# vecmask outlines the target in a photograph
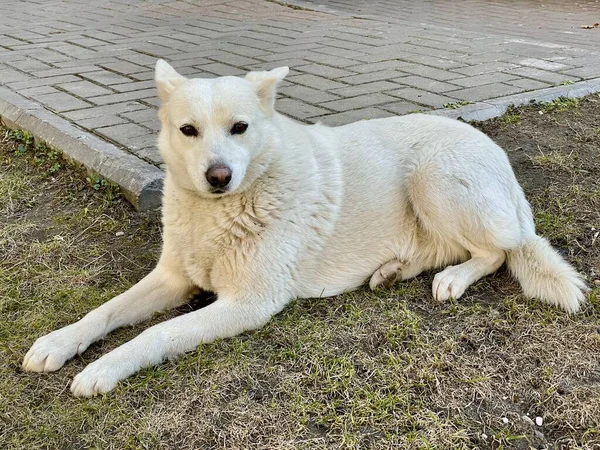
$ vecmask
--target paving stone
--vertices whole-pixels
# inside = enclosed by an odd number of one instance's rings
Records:
[[[218,76],[237,76],[245,74],[248,71],[235,67],[221,63],[212,63],[196,67],[204,72],[208,72],[214,74]]]
[[[134,153],[141,158],[155,165],[159,165],[164,163],[163,159],[157,146],[148,147],[137,150]]]
[[[123,124],[105,127],[96,129],[97,132],[119,143],[127,146],[131,148],[142,148],[146,147],[147,137],[152,134],[149,130],[139,125],[131,123]]]
[[[393,81],[396,83],[404,85],[409,86],[415,87],[420,89],[432,92],[442,93],[451,90],[456,90],[458,85],[434,80],[418,76],[406,76],[408,77],[396,78]],[[506,77],[510,79],[509,75]]]
[[[119,113],[119,116],[123,117],[133,122],[138,123],[151,122],[158,119],[158,111],[153,108],[144,107],[144,109],[140,109],[136,111],[126,112]]]
[[[65,75],[63,76],[53,77],[37,79],[38,78],[30,77],[23,81],[6,82],[5,84],[9,87],[14,90],[27,89],[35,87],[44,86],[51,86],[62,83],[68,83],[82,80],[79,77],[70,75]]]
[[[261,64],[261,61],[251,58],[244,56],[237,55],[228,53],[222,53],[224,54],[214,55],[207,58],[211,60],[229,65],[240,67],[252,66],[253,65]]]
[[[513,86],[516,86],[523,89],[530,90],[539,89],[543,89],[551,86],[550,84],[535,80],[527,79],[518,79],[506,82],[506,84],[509,84]]]
[[[92,129],[129,123],[129,121],[115,115],[103,115],[103,116],[86,119],[81,120],[77,123],[82,127]]]
[[[362,64],[354,65],[348,69],[361,74],[383,71],[393,71],[399,69],[399,67],[406,63],[396,60],[388,60],[380,62],[366,64]]]
[[[303,102],[293,99],[284,99],[286,98],[277,100],[275,107],[277,111],[292,117],[303,121],[309,117],[326,114],[330,112],[326,109],[307,104]]]
[[[100,117],[104,115],[117,114],[148,109],[147,106],[134,101],[104,106],[97,106],[87,105],[88,107],[76,111],[72,111],[62,114],[66,117],[76,122],[87,119],[96,117]]]
[[[294,69],[299,71],[327,78],[331,78],[334,79],[351,75],[355,73],[347,70],[326,66],[315,64],[309,64],[304,66],[294,67]]]
[[[81,75],[82,78],[86,78],[88,79],[107,86],[114,84],[121,84],[131,82],[131,78],[121,75],[105,70],[100,70],[93,72],[87,72]]]
[[[311,103],[322,103],[341,98],[339,96],[326,92],[299,85],[293,85],[280,88],[279,93],[289,97],[291,97]]]
[[[139,65],[124,61],[120,61],[118,62],[104,64],[103,63],[101,67],[110,71],[119,73],[125,75],[133,74],[147,70],[147,68]]]
[[[45,70],[50,69],[53,67],[50,65],[34,59],[29,58],[25,60],[8,61],[8,65],[9,65],[23,72],[31,72]]]
[[[551,72],[528,67],[526,68],[520,67],[522,68],[509,69],[504,72],[508,74],[518,75],[523,77],[535,79],[539,81],[546,82],[553,84],[557,84],[561,83],[565,81],[574,81],[579,79],[579,77],[573,76],[566,74]],[[570,71],[572,75],[573,71]]]
[[[477,101],[499,97],[516,93],[522,91],[523,89],[516,86],[500,83],[491,84],[454,91],[448,92],[445,94],[462,100],[473,101]]]
[[[152,88],[147,88],[149,89],[145,89],[122,93],[106,95],[91,98],[90,101],[97,105],[105,105],[115,103],[120,103],[125,102],[130,100],[134,100],[143,99],[156,96],[156,89]]]
[[[402,115],[410,113],[418,112],[422,112],[428,110],[429,108],[422,105],[418,105],[414,103],[403,101],[398,101],[396,102],[390,103],[383,105],[378,106],[378,108],[388,111],[397,115]]]
[[[387,80],[396,78],[400,75],[402,75],[402,73],[396,71],[386,70],[381,71],[377,72],[366,73],[340,78],[337,80],[342,82],[354,85],[358,85],[383,80]]]
[[[360,95],[382,92],[398,88],[398,84],[387,81],[378,81],[371,83],[348,86],[340,88],[330,90],[329,92],[338,95],[346,97],[352,97]]]
[[[30,98],[35,98],[40,95],[60,92],[55,88],[51,86],[40,86],[27,89],[21,89],[19,92],[20,94]]]
[[[435,68],[442,69],[446,70],[459,68],[467,66],[467,62],[463,59],[459,60],[446,59],[442,58],[437,58],[429,56],[421,55],[407,55],[402,57],[402,60],[405,61],[431,66]]]
[[[24,81],[29,80],[33,78],[33,76],[13,69],[4,69],[0,71],[0,84],[5,84],[20,81]]]
[[[451,81],[453,84],[465,87],[474,87],[488,84],[511,81],[519,78],[517,75],[498,72],[492,73],[468,77],[459,78]]]
[[[444,81],[456,79],[457,77],[456,73],[431,67],[416,64],[412,63],[403,63],[399,65],[397,70],[403,72],[433,79],[439,81]]]
[[[579,68],[566,71],[562,72],[568,77],[563,76],[563,81],[576,79],[577,78],[585,78],[583,79],[591,78],[595,78],[600,76],[600,64],[589,64],[589,65]],[[547,81],[551,82],[547,76],[546,78],[541,81]],[[542,79],[537,77],[535,78]]]
[[[377,108],[371,107],[369,108],[364,108],[323,116],[312,117],[308,120],[312,123],[323,123],[330,126],[339,126],[362,120],[390,117],[395,114]]]
[[[499,72],[510,69],[519,67],[516,64],[507,62],[491,62],[484,64],[479,64],[460,68],[452,69],[452,71],[463,75],[469,76],[473,76],[482,75],[488,73]]]
[[[305,61],[318,63],[339,68],[344,68],[350,66],[356,66],[359,61],[351,59],[329,55],[314,53],[307,55],[305,55],[301,58]]]
[[[104,88],[88,81],[77,81],[79,82],[67,83],[63,83],[56,86],[67,91],[79,97],[83,97],[85,98],[115,93],[114,91]]]
[[[360,60],[360,57],[363,57],[367,54],[365,53],[353,50],[349,50],[344,48],[341,48],[334,46],[329,47],[325,46],[314,50],[315,53],[317,53],[329,55],[339,57],[352,59],[356,59]],[[325,45],[332,43],[330,42],[325,42]]]
[[[325,78],[314,75],[308,74],[300,74],[302,75],[288,76],[286,79],[295,83],[311,87],[317,89],[326,90],[330,90],[348,86],[342,83]]]
[[[154,78],[150,80],[135,82],[129,79],[129,82],[121,84],[113,84],[109,86],[116,91],[121,92],[127,92],[151,88],[155,88],[156,82],[155,84]]]
[[[569,69],[573,67],[564,64],[533,58],[526,58],[518,61],[517,60],[518,64],[525,66],[532,67],[543,70],[555,71]]]
[[[66,68],[55,68],[38,71],[32,71],[30,74],[37,78],[54,77],[64,75],[75,75],[83,73],[97,71],[98,67],[93,65],[79,65],[81,66]]]
[[[379,93],[372,94],[369,94],[322,103],[321,106],[340,112],[354,109],[358,109],[385,103],[393,102],[395,99],[387,95]]]
[[[455,102],[457,99],[414,88],[404,88],[393,91],[389,91],[388,94],[422,105],[429,106],[436,108],[441,108],[445,104]],[[448,95],[452,95],[450,92]]]
[[[37,96],[36,99],[37,100],[47,107],[55,111],[60,112],[84,108],[90,106],[90,104],[66,93],[61,92],[57,93],[54,93]]]

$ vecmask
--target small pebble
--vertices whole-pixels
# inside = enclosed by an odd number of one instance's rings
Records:
[[[533,426],[534,424],[533,420],[527,416],[525,414],[522,418],[523,422],[527,423],[528,425]]]
[[[595,285],[599,286],[600,284],[600,279],[595,279],[597,280],[594,280],[593,284],[594,282],[594,286]]]
[[[509,419],[505,417],[502,417],[502,421],[504,424],[508,424],[509,423]]]
[[[543,424],[543,418],[539,416],[535,418],[535,422],[537,426],[542,426]]]
[[[482,439],[486,440],[488,438],[487,434],[483,433],[482,432],[481,437]]]
[[[115,236],[120,237],[125,235],[126,234],[122,231],[119,231],[115,233]]]

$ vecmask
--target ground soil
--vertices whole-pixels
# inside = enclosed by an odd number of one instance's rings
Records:
[[[34,149],[5,136],[0,147],[0,448],[115,448],[276,449],[327,448],[588,449],[600,449],[600,237],[600,98],[596,95],[581,101],[562,101],[510,111],[505,117],[476,125],[505,149],[534,209],[537,227],[584,275],[592,288],[582,312],[571,317],[538,301],[525,298],[505,269],[473,285],[459,301],[435,302],[429,292],[434,272],[374,293],[365,289],[331,299],[310,299],[294,302],[261,330],[201,347],[179,360],[141,371],[109,394],[92,399],[73,399],[68,389],[71,378],[92,361],[156,323],[206,304],[207,297],[198,297],[183,309],[158,315],[150,322],[117,331],[54,374],[24,374],[19,367],[25,352],[37,337],[69,323],[133,284],[151,269],[160,251],[160,228],[156,215],[140,215],[110,189],[91,178],[92,189],[83,172]]]

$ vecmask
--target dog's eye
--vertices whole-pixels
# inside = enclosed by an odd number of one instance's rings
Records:
[[[180,127],[180,130],[184,135],[189,136],[197,136],[198,134],[198,130],[194,127],[190,125],[182,125],[184,126]]]
[[[247,130],[248,126],[249,125],[245,122],[242,121],[235,123],[231,129],[231,134],[233,135],[238,134],[242,134]]]

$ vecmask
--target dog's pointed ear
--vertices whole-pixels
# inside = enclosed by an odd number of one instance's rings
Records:
[[[276,87],[285,77],[289,72],[289,68],[287,66],[274,69],[270,71],[250,72],[245,76],[247,80],[254,84],[257,94],[265,112],[272,114],[274,110],[274,104],[276,93]]]
[[[172,91],[187,79],[181,75],[171,66],[166,61],[159,59],[156,64],[155,71],[155,80],[159,96],[162,102],[166,101]]]

